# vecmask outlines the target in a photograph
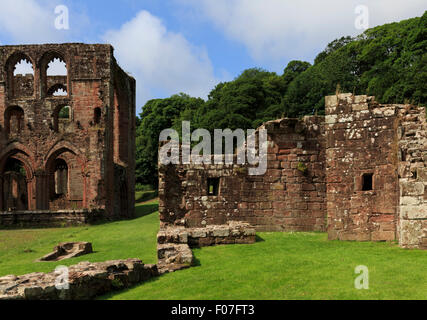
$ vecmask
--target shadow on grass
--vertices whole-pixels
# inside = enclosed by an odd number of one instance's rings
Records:
[[[147,203],[145,204],[135,205],[135,216],[131,218],[128,219],[110,220],[103,219],[90,224],[90,226],[96,226],[123,221],[130,221],[144,217],[154,213],[158,211],[159,207],[157,203]]]
[[[191,265],[191,267],[201,267],[202,265],[199,259],[195,257],[194,256],[193,261]]]
[[[258,235],[256,235],[256,242],[265,242],[265,240]]]
[[[158,281],[163,275],[161,275],[159,276],[150,278],[150,279],[140,282],[140,283],[130,287],[122,289],[118,289],[110,292],[104,295],[97,297],[96,300],[107,300],[114,297],[115,295],[125,293],[138,287],[146,284]]]
[[[136,206],[135,211],[135,219],[143,217],[151,214],[158,211],[159,207],[159,205],[155,203],[148,203],[150,204],[139,205],[141,206]]]
[[[158,197],[158,191],[156,190],[152,190],[154,191],[137,192],[139,191],[136,192],[135,202],[138,203],[144,202],[147,201],[152,200]]]

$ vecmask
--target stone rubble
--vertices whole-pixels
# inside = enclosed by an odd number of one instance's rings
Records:
[[[73,258],[88,254],[93,253],[92,244],[88,242],[69,242],[65,243],[61,243],[57,246],[55,246],[52,253],[50,253],[39,259],[39,261],[59,261]]]
[[[226,225],[216,225],[199,228],[170,227],[159,232],[157,237],[158,243],[157,251],[158,265],[144,265],[139,259],[118,260],[99,263],[82,262],[68,268],[69,284],[69,289],[65,290],[57,289],[55,285],[59,274],[55,272],[45,273],[34,273],[21,276],[8,275],[10,276],[0,277],[0,300],[89,300],[112,291],[127,288],[163,274],[173,272],[191,267],[195,261],[191,248],[224,244],[250,244],[256,241],[256,229],[247,223],[231,221]],[[47,257],[57,259],[63,250],[82,249],[68,255],[81,253],[92,248],[90,243],[65,243],[55,247],[56,251]]]
[[[125,260],[119,260],[96,263],[82,262],[74,266],[70,266],[68,270],[69,282],[69,289],[64,289],[60,290],[56,288],[55,284],[60,274],[55,272],[45,273],[34,273],[16,277],[18,276],[11,275],[0,278],[0,300],[89,300],[112,291],[127,288],[159,275],[159,273],[156,265],[144,265],[139,259],[129,259]]]

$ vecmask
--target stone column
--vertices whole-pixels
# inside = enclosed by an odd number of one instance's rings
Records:
[[[48,176],[46,172],[41,170],[40,170],[35,173],[36,195],[36,210],[49,210],[49,195]]]

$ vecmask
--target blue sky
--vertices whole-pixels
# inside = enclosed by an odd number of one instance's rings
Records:
[[[330,41],[345,35],[357,35],[364,30],[356,27],[355,21],[369,22],[369,27],[422,15],[427,8],[425,0],[371,0],[367,1],[351,0],[191,0],[90,0],[2,0],[2,9],[0,13],[0,44],[64,42],[111,43],[115,48],[115,54],[121,66],[137,79],[137,111],[148,99],[162,98],[181,92],[205,98],[209,92],[218,82],[231,80],[246,68],[259,67],[281,73],[289,61],[296,59],[312,62],[315,57]],[[56,30],[55,25],[55,8],[59,5],[65,5],[69,10],[69,30]],[[355,9],[362,5],[368,10],[363,17]]]

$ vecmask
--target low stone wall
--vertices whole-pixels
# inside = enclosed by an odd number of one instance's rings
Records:
[[[83,262],[68,268],[68,281],[69,287],[65,289],[57,289],[56,285],[59,274],[55,272],[47,273],[34,273],[21,276],[12,275],[0,278],[0,300],[89,300],[112,291],[127,288],[157,276],[167,273],[191,267],[194,259],[191,247],[199,247],[223,244],[250,244],[256,242],[256,232],[254,227],[245,222],[230,222],[225,225],[210,226],[205,228],[194,228],[172,227],[160,231],[157,238],[158,242],[158,265],[145,265],[138,259],[119,260],[97,263]]]
[[[5,227],[65,227],[86,224],[92,223],[100,219],[104,216],[104,210],[99,209],[95,210],[86,210],[64,211],[28,211],[6,212],[0,212],[0,228]]]
[[[233,221],[223,225],[213,225],[202,228],[187,228],[179,226],[168,227],[159,231],[157,238],[158,246],[157,245],[158,257],[158,266],[160,274],[171,272],[190,267],[192,265],[194,257],[191,248],[210,246],[214,245],[237,244],[250,244],[256,242],[256,230],[249,223]]]
[[[224,225],[213,225],[201,228],[170,227],[160,231],[158,234],[158,243],[161,244],[171,243],[180,244],[187,244],[192,248],[226,244],[250,244],[256,242],[256,230],[250,224],[243,222],[232,221]]]
[[[157,250],[158,256],[158,269],[160,274],[168,273],[173,272],[191,267],[193,262],[194,258],[191,248],[187,244],[165,243],[163,244],[158,244]]]
[[[144,265],[141,260],[133,259],[96,263],[83,262],[73,266],[69,267],[69,289],[58,290],[55,285],[58,274],[54,272],[48,273],[35,273],[22,276],[8,276],[0,278],[0,300],[89,300],[106,293],[116,290],[120,290],[129,287],[159,275],[156,265]]]

